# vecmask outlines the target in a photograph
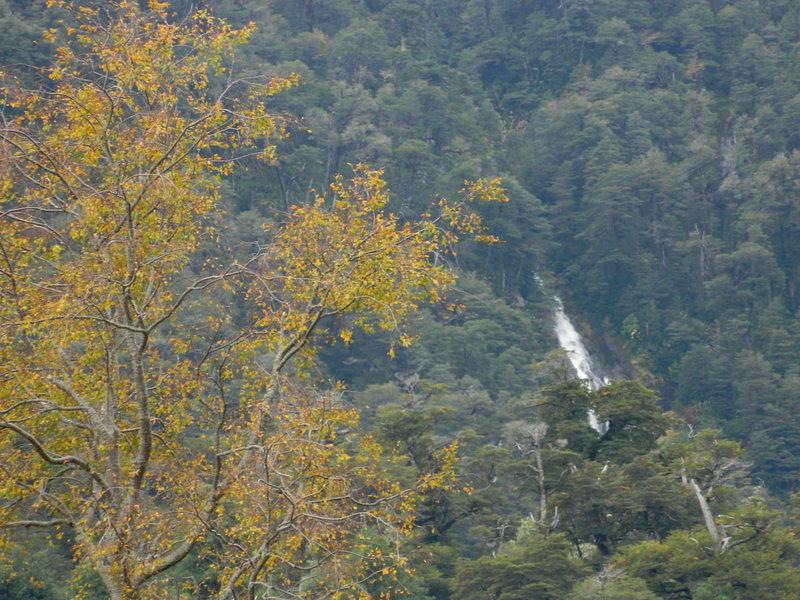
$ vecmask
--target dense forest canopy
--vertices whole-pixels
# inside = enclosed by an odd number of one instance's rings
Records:
[[[255,342],[240,354],[257,366],[227,373],[227,353],[211,361],[218,374],[197,383],[175,353],[207,366],[195,348],[211,329],[224,341],[281,303],[297,309],[315,295],[297,283],[257,290],[240,275],[264,282],[271,268],[306,279],[310,262],[292,262],[296,248],[337,259],[372,236],[323,215],[351,197],[386,206],[396,232],[408,226],[421,234],[419,254],[396,254],[396,269],[433,278],[396,288],[389,305],[335,304],[327,322],[285,319],[274,331],[304,332],[313,352],[280,375],[291,402],[268,428],[272,445],[299,423],[293,416],[323,405],[315,465],[326,474],[335,455],[371,462],[371,479],[354,463],[345,469],[355,490],[399,484],[414,498],[413,506],[390,506],[357,532],[352,518],[340,532],[344,554],[326,563],[299,541],[265,586],[246,588],[250,598],[316,597],[323,588],[340,598],[402,593],[423,599],[792,600],[800,596],[800,514],[800,5],[793,0],[179,0],[170,2],[77,2],[106,20],[123,6],[170,26],[202,18],[243,34],[220,61],[238,81],[268,84],[262,110],[246,96],[246,123],[220,122],[224,145],[210,131],[180,181],[194,181],[181,193],[163,191],[162,203],[182,203],[183,222],[154,206],[165,227],[182,227],[158,273],[184,286],[219,273],[219,286],[189,303],[139,357],[175,379],[157,394],[210,397],[224,387],[237,411],[271,389],[253,370],[281,364],[281,339]],[[40,120],[60,80],[52,75],[54,50],[79,26],[63,2],[0,1],[0,58],[4,79],[4,136],[23,119]],[[1,571],[0,598],[113,598],[101,550],[91,562],[71,554],[77,530],[14,527]],[[177,538],[194,540],[181,559],[148,577],[173,597],[225,598],[226,548],[258,543],[257,525],[246,531],[220,516],[216,531],[176,530]],[[20,191],[3,186],[3,253],[35,254],[40,282],[74,250],[85,274],[112,257],[42,243],[32,252],[15,212]],[[615,382],[596,390],[580,384],[553,334],[554,294],[561,297],[595,357]],[[212,68],[207,78],[190,79],[172,107],[176,119],[216,110],[199,97],[224,95],[232,76]],[[220,420],[212,408],[157,416],[185,427],[171,443],[209,458],[200,441]],[[483,203],[449,221],[478,239],[454,240],[423,225],[461,203],[437,204],[439,198],[499,195],[497,177],[510,201]],[[36,126],[55,141],[84,148],[74,117],[58,109]],[[19,400],[7,374],[28,360],[4,348],[1,422],[17,426],[7,408]],[[370,281],[372,264],[324,284],[346,297],[349,279]],[[58,359],[77,373],[90,361],[75,342]],[[48,198],[47,173],[28,171],[30,198]],[[155,106],[149,97],[123,125],[149,126]],[[335,577],[360,578],[369,568],[392,571],[349,589]],[[28,462],[31,441],[12,428],[11,448]],[[31,292],[29,307],[55,309],[45,287]],[[92,151],[64,154],[94,176]],[[174,290],[164,287],[147,320],[169,307]],[[50,561],[52,573],[33,573],[27,553]],[[15,508],[5,467],[0,510]],[[398,310],[411,317],[401,338],[390,321]],[[13,180],[12,151],[3,145],[3,178]],[[301,472],[307,455],[295,447],[287,454]],[[427,304],[457,275],[458,279],[442,303]],[[100,240],[111,216],[99,212],[94,225]],[[366,566],[340,558],[371,550]],[[609,428],[597,432],[586,419],[590,410]],[[178,502],[156,491],[152,506]],[[397,519],[394,538],[377,523]],[[12,96],[11,89],[28,90],[29,105]],[[140,430],[164,426],[139,415]],[[342,215],[343,223],[355,224],[365,213]],[[88,290],[75,301],[101,303]],[[117,361],[136,361],[132,345]],[[55,232],[70,224],[46,217]],[[18,294],[4,283],[2,301]],[[14,279],[7,256],[2,277]],[[357,445],[367,431],[374,446]],[[3,327],[20,318],[6,312]]]

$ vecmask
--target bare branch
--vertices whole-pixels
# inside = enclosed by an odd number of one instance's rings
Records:
[[[19,528],[17,527],[26,528],[32,527],[41,528],[45,528],[63,525],[71,525],[71,522],[65,519],[51,519],[46,521],[34,520],[23,520],[0,523],[0,528]]]
[[[37,438],[28,431],[3,419],[0,423],[0,429],[8,429],[15,432],[31,444],[36,452],[45,462],[55,465],[59,465],[72,464],[84,471],[101,486],[104,490],[108,490],[109,486],[102,476],[98,473],[84,460],[78,457],[70,455],[59,455],[50,453]]]

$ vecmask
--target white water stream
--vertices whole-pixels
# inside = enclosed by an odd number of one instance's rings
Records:
[[[595,364],[582,341],[581,337],[564,311],[561,299],[557,295],[554,299],[556,306],[554,313],[554,329],[561,348],[566,351],[578,378],[588,380],[590,389],[595,390],[607,384],[608,380],[599,373],[600,369]]]
[[[601,369],[592,359],[582,340],[580,335],[565,312],[562,301],[558,296],[554,296],[555,307],[554,314],[554,328],[560,347],[565,350],[578,378],[588,380],[588,385],[591,390],[596,390],[609,383],[609,379],[603,375]],[[590,426],[602,436],[608,431],[609,423],[600,423],[594,410],[589,410],[587,416]]]

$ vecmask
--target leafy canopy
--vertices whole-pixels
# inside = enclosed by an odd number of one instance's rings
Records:
[[[0,475],[0,537],[22,527],[52,527],[74,539],[75,558],[98,573],[112,599],[154,597],[165,593],[163,573],[188,557],[205,556],[214,567],[218,597],[228,599],[265,583],[299,596],[352,594],[355,583],[391,574],[403,561],[380,548],[408,534],[418,491],[445,485],[454,447],[446,448],[437,464],[406,489],[391,481],[382,465],[382,449],[367,436],[355,441],[336,432],[356,430],[359,415],[299,376],[306,372],[316,329],[323,319],[344,318],[340,336],[348,342],[352,327],[394,329],[404,345],[403,323],[420,303],[438,301],[455,277],[441,264],[433,264],[463,232],[481,236],[481,222],[460,203],[438,202],[437,214],[409,224],[384,211],[387,199],[380,173],[359,164],[352,180],[335,179],[332,206],[323,199],[290,210],[284,222],[264,232],[264,242],[243,259],[226,263],[215,220],[221,215],[220,184],[244,154],[272,161],[285,124],[267,107],[268,98],[294,84],[294,77],[236,79],[231,70],[235,47],[247,41],[254,27],[235,29],[202,9],[176,22],[163,2],[136,3],[118,0],[101,9],[56,0],[73,20],[48,38],[62,41],[48,75],[48,88],[29,91],[16,86],[9,75],[0,138]],[[505,200],[495,180],[466,185],[465,196]]]

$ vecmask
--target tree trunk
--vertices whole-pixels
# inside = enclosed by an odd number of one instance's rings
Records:
[[[690,479],[690,483],[694,490],[701,510],[706,528],[715,544],[719,545],[721,537],[713,518],[707,499],[694,479]]]

